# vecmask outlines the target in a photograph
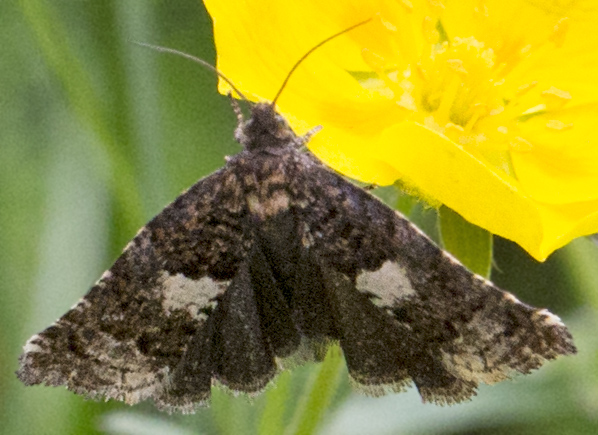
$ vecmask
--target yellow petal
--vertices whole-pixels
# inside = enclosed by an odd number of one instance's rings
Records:
[[[351,14],[322,15],[321,7],[315,3],[287,2],[282,7],[271,2],[260,0],[249,2],[226,2],[215,0],[208,0],[204,2],[214,22],[215,32],[215,42],[218,55],[217,68],[234,82],[238,88],[245,91],[247,97],[257,100],[272,99],[293,65],[310,49],[333,34],[375,15],[374,3],[367,7],[367,3],[355,1],[352,5],[356,8]],[[354,42],[354,38],[370,34],[362,29],[355,29],[324,46],[305,61],[297,75],[310,71],[310,64],[315,65],[318,70],[320,63],[336,65],[337,72],[342,69],[337,65],[342,62],[344,67],[360,68],[364,66],[361,54],[362,45]],[[229,87],[220,80],[219,89],[222,93],[228,92]],[[329,67],[316,74],[312,74],[312,78],[331,72]],[[333,74],[328,80],[336,80]],[[299,81],[295,75],[292,82]]]
[[[555,112],[551,120],[549,115],[534,117],[519,125],[519,134],[533,144],[531,148],[523,152],[512,152],[511,156],[516,175],[524,190],[536,201],[552,204],[565,204],[598,200],[598,138],[595,127],[598,116],[598,104],[592,106],[581,107]]]
[[[450,39],[456,36],[463,37],[472,36],[492,47],[499,53],[503,50],[509,52],[514,49],[530,44],[534,45],[547,40],[551,33],[554,25],[563,15],[561,10],[550,7],[551,1],[533,2],[522,0],[511,0],[507,2],[499,0],[448,0],[442,15],[442,20]]]
[[[580,203],[568,204],[564,206],[552,205],[544,206],[540,205],[541,218],[540,225],[545,231],[540,244],[529,247],[523,246],[533,257],[542,262],[555,250],[562,247],[575,238],[594,233],[598,227],[598,201],[591,201]]]
[[[369,157],[362,166],[363,142],[345,136],[344,148],[329,152],[333,148],[325,145],[322,149],[314,149],[317,155],[341,172],[354,171],[356,166],[361,171],[358,178],[385,185],[397,176],[415,186],[425,195],[430,195],[452,208],[463,212],[466,219],[503,237],[517,242],[535,258],[542,262],[554,250],[564,245],[571,239],[595,230],[598,226],[598,201],[565,207],[539,203],[526,195],[518,184],[499,171],[495,172],[489,171],[487,163],[481,161],[450,140],[420,125],[404,121],[387,129],[374,141],[370,140],[367,146]],[[467,194],[463,195],[463,186],[467,186]]]
[[[385,130],[372,154],[384,160],[391,165],[409,182],[461,214],[466,219],[494,233],[529,246],[538,245],[540,238],[538,230],[538,213],[533,204],[521,191],[516,182],[499,171],[490,171],[486,162],[481,161],[447,138],[415,123],[403,122]]]

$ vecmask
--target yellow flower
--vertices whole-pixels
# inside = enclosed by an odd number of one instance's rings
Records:
[[[471,222],[517,243],[539,261],[576,237],[598,231],[598,133],[594,129],[598,124],[598,5],[592,2],[464,0],[458,1],[420,0],[360,0],[284,2],[257,0],[250,2],[205,1],[214,23],[219,68],[252,100],[272,99],[292,65],[313,46],[334,33],[370,17],[374,20],[328,43],[307,59],[298,69],[279,100],[278,108],[299,134],[318,124],[324,127],[310,143],[310,149],[331,167],[353,178],[385,186],[400,178],[434,203],[444,203]],[[221,82],[220,91],[229,91]]]

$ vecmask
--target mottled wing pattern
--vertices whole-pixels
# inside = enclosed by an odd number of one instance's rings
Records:
[[[366,192],[321,166],[305,165],[294,175],[291,190],[297,219],[304,227],[303,237],[313,263],[317,263],[332,311],[351,377],[369,393],[378,394],[388,390],[399,390],[411,382],[415,383],[424,400],[440,403],[455,403],[473,396],[479,382],[491,384],[506,378],[516,372],[527,373],[549,359],[576,352],[571,336],[559,318],[544,310],[527,306],[483,278],[470,272],[403,217]],[[307,183],[308,178],[319,182]]]
[[[527,373],[549,359],[576,352],[569,332],[554,314],[527,306],[481,277],[472,274],[448,254],[438,248],[422,232],[371,195],[328,170],[310,154],[297,151],[303,140],[295,136],[270,104],[262,103],[253,106],[251,119],[238,125],[237,137],[246,149],[230,160],[225,168],[202,180],[178,198],[140,231],[117,261],[81,301],[51,327],[31,338],[25,347],[18,376],[27,384],[66,385],[69,389],[93,397],[114,398],[132,404],[151,397],[161,409],[189,412],[208,398],[214,378],[234,390],[252,393],[263,389],[276,373],[277,359],[293,357],[334,340],[340,342],[352,380],[371,394],[400,390],[413,381],[426,401],[453,403],[472,397],[479,382],[494,383],[516,372]]]
[[[25,347],[18,376],[26,384],[66,385],[70,390],[92,397],[114,398],[132,404],[151,397],[159,407],[191,412],[193,404],[209,397],[212,374],[226,378],[227,373],[219,373],[219,358],[233,360],[244,349],[230,349],[235,343],[220,343],[213,336],[215,327],[213,319],[218,318],[220,334],[230,333],[233,338],[241,328],[239,340],[250,341],[256,339],[255,307],[241,305],[255,305],[255,298],[242,294],[249,270],[245,260],[252,244],[251,235],[243,231],[241,224],[246,213],[241,186],[233,168],[227,167],[200,181],[179,197],[143,228],[125,249],[123,253],[84,298],[54,324],[29,340]],[[184,378],[190,364],[202,375],[194,377],[191,389]],[[249,373],[239,387],[249,388],[255,381]],[[243,329],[237,320],[248,326]]]

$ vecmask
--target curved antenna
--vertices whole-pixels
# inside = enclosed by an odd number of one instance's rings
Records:
[[[289,81],[291,76],[301,63],[311,54],[316,50],[326,43],[335,38],[356,28],[369,22],[373,19],[371,18],[363,21],[349,27],[325,39],[313,47],[307,52],[296,62],[287,75],[281,86],[279,90],[272,101],[271,105],[274,107],[277,100],[286,86]]]
[[[161,52],[173,54],[178,55],[198,63],[214,72],[228,84],[229,84],[234,91],[245,101],[249,101],[239,89],[235,86],[231,80],[227,78],[224,74],[217,70],[214,66],[202,59],[181,51],[165,47],[134,41],[135,44]]]

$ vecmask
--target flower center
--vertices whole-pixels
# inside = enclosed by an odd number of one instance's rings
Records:
[[[502,110],[504,103],[497,91],[495,56],[492,50],[485,48],[483,43],[470,36],[469,38],[457,38],[451,43],[445,42],[430,46],[430,53],[422,59],[418,66],[414,80],[418,82],[415,88],[419,90],[416,100],[423,112],[433,115],[433,124],[438,131],[444,133],[447,128],[460,127],[467,131],[471,131],[477,120],[491,112],[497,112]]]
[[[433,26],[434,20],[428,17],[422,26],[402,26],[402,28],[423,29],[423,33],[418,35],[399,31],[397,26],[382,21],[389,38],[397,39],[397,52],[386,56],[379,55],[363,49],[364,59],[376,74],[376,78],[362,82],[363,86],[373,91],[392,96],[400,107],[404,108],[405,119],[417,122],[448,137],[455,142],[467,146],[470,152],[482,154],[485,158],[510,173],[509,152],[530,152],[534,145],[518,134],[518,124],[537,116],[545,115],[554,109],[559,109],[572,98],[567,92],[553,87],[536,90],[536,81],[522,82],[510,75],[521,63],[533,58],[554,44],[559,45],[566,32],[566,25],[555,26],[551,35],[545,42],[533,46],[522,40],[505,38],[497,45],[492,47],[472,36],[448,38],[440,25]],[[408,40],[422,42],[420,50],[405,49]],[[552,120],[545,126],[552,129],[563,129],[560,121]]]

